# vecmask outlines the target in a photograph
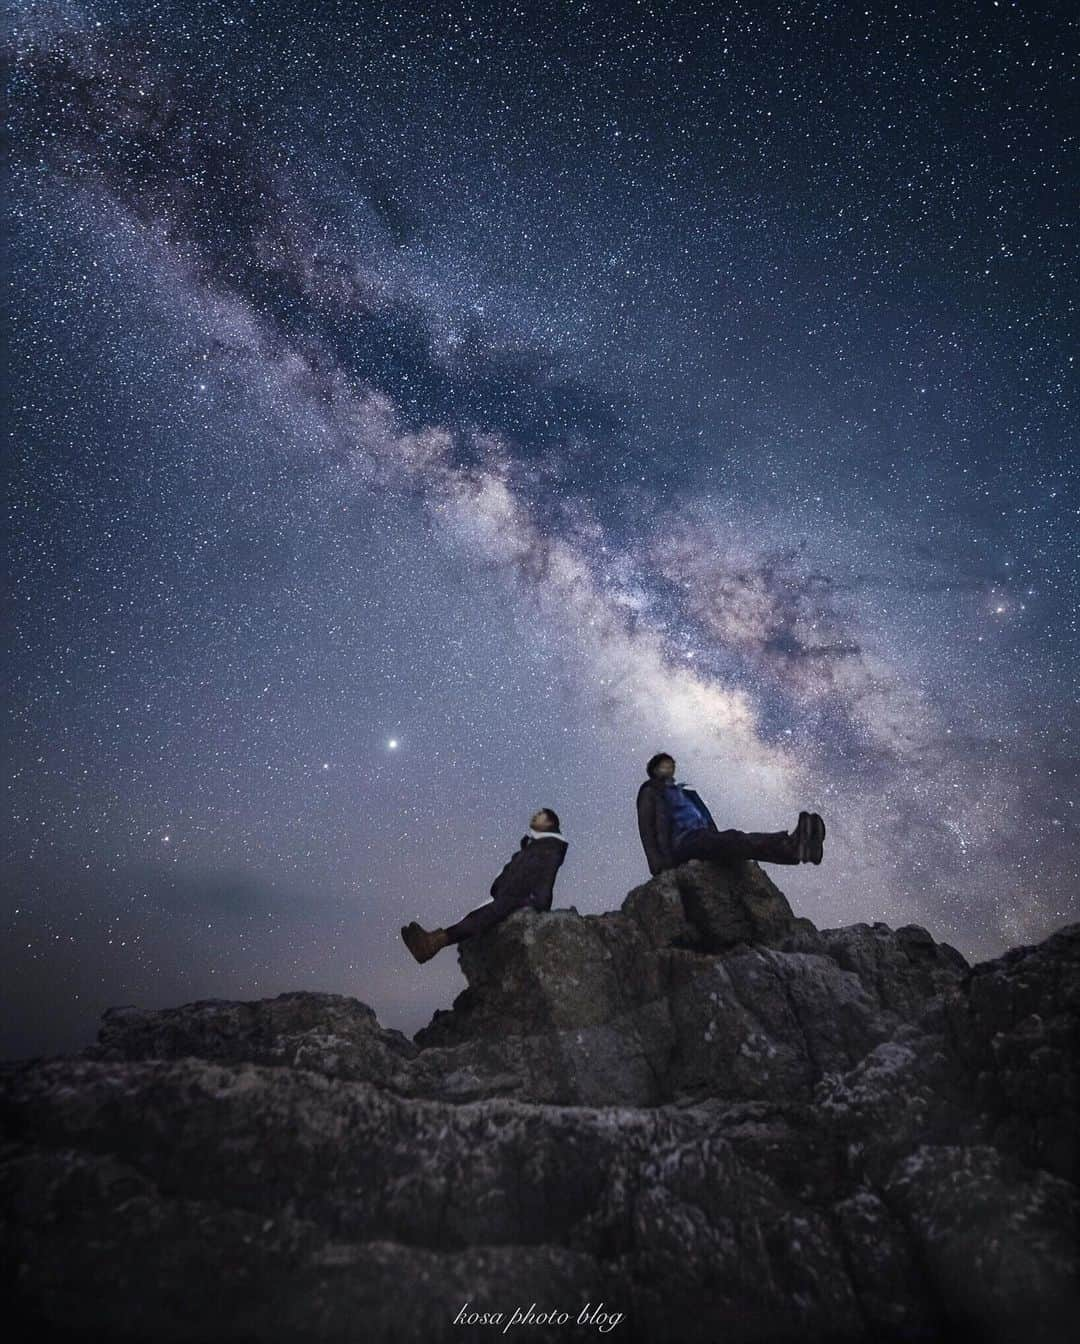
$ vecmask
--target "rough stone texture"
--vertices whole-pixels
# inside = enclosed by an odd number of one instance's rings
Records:
[[[438,1341],[500,1338],[514,1309],[569,1312],[565,1325],[514,1325],[508,1338],[565,1340],[609,1333],[644,1344],[976,1340],[1000,1344],[1071,1339],[1077,1317],[1080,925],[975,968],[923,929],[864,925],[820,931],[794,912],[758,865],[691,863],[634,889],[616,913],[520,912],[458,950],[469,987],[412,1040],[381,1026],[367,1004],[341,995],[293,993],[254,1003],[204,1001],[162,1011],[110,1008],[95,1044],[79,1054],[2,1065],[4,1138],[0,1156],[4,1288],[43,1341]],[[453,1324],[467,1310],[505,1313],[498,1325]],[[606,1314],[608,1329],[576,1322],[585,1306]]]
[[[103,1016],[97,1044],[82,1052],[85,1057],[106,1060],[129,1060],[191,1056],[224,1061],[244,1061],[303,1068],[310,1066],[334,1076],[388,1083],[404,1061],[416,1057],[417,1047],[399,1031],[381,1027],[372,1008],[356,999],[341,995],[292,992],[267,1000],[249,1002],[201,1001],[171,1009],[148,1011],[131,1006],[110,1008]]]
[[[974,967],[965,994],[949,997],[944,1006],[953,1056],[962,1062],[965,1087],[987,1119],[987,1138],[997,1146],[1014,1153],[1030,1166],[1044,1167],[1076,1184],[1080,1181],[1080,941],[1074,926],[1069,926],[1036,947],[1017,947],[999,959]]]

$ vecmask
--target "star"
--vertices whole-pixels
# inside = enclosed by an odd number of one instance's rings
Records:
[[[425,923],[462,914],[500,859],[494,841],[518,814],[550,802],[579,835],[572,880],[584,914],[616,908],[643,875],[632,804],[649,755],[670,748],[723,827],[770,830],[816,799],[859,862],[778,874],[818,925],[915,922],[979,960],[1080,916],[1075,816],[1080,746],[1074,710],[1077,461],[1066,432],[1079,415],[1065,266],[1080,241],[1066,150],[1043,114],[1069,24],[959,6],[945,69],[933,26],[880,24],[869,64],[853,69],[845,34],[809,5],[761,18],[751,6],[696,6],[693,62],[673,50],[664,6],[613,7],[599,29],[586,4],[549,33],[482,3],[469,7],[477,52],[506,78],[469,74],[399,6],[376,24],[313,12],[301,43],[279,43],[275,24],[222,21],[220,0],[190,0],[191,25],[78,17],[99,6],[25,6],[15,99],[13,416],[8,496],[17,596],[8,680],[17,710],[5,851],[36,949],[131,909],[130,968],[80,962],[79,1046],[98,1030],[90,1003],[187,998],[215,987],[225,944],[238,980],[360,993],[404,1027],[392,986],[401,948],[383,934],[419,890]],[[74,1025],[51,1001],[70,964],[41,969],[31,954],[19,1054],[53,1047]],[[333,743],[335,782],[314,791],[304,761],[319,742]],[[378,755],[401,752],[386,715],[408,722],[416,744],[401,770],[382,771]],[[184,827],[176,855],[145,853],[161,815]],[[978,102],[978,173],[965,119]],[[409,1004],[413,1030],[437,1004]],[[214,935],[189,941],[207,908]],[[987,831],[1009,846],[968,844]]]

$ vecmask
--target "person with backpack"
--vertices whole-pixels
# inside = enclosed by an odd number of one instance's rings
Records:
[[[786,864],[821,863],[826,826],[818,813],[802,811],[793,832],[748,833],[733,829],[719,830],[701,796],[686,784],[674,782],[676,760],[669,754],[661,752],[653,756],[646,765],[647,778],[639,788],[636,804],[639,832],[650,871],[654,876],[691,859],[727,861],[754,860]]]
[[[560,833],[560,821],[553,809],[544,807],[532,815],[528,833],[521,839],[518,851],[508,860],[490,887],[492,900],[472,910],[451,926],[427,931],[416,920],[401,928],[401,937],[416,960],[422,964],[446,946],[480,934],[504,919],[515,910],[527,907],[542,911],[551,909],[555,877],[566,856],[568,843]]]

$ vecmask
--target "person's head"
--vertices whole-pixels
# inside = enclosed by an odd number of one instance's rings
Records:
[[[544,807],[535,812],[530,820],[530,825],[534,830],[560,832],[560,822],[557,814],[553,809]]]
[[[669,754],[661,752],[652,756],[646,765],[646,771],[649,778],[657,781],[666,782],[674,779],[676,764],[674,758]]]

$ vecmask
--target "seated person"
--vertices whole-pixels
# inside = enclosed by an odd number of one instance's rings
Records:
[[[637,793],[637,815],[640,835],[651,874],[655,875],[695,858],[731,862],[750,859],[786,864],[821,863],[826,826],[818,813],[801,811],[796,828],[792,832],[748,833],[733,829],[720,831],[699,794],[684,783],[674,783],[675,759],[667,753],[657,753],[646,765],[647,777]]]
[[[451,926],[427,931],[415,921],[401,928],[401,936],[415,959],[422,964],[444,947],[483,932],[505,918],[516,909],[530,907],[539,910],[549,910],[552,904],[555,876],[566,855],[568,843],[559,831],[559,818],[551,808],[541,808],[531,817],[529,833],[522,837],[518,851],[508,860],[490,888],[492,900],[472,910]]]

